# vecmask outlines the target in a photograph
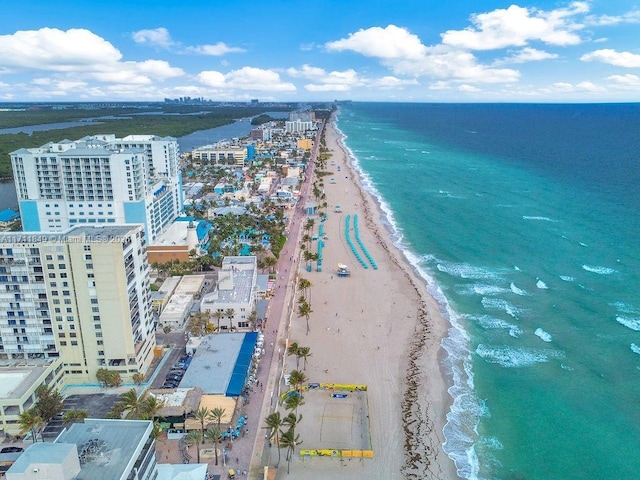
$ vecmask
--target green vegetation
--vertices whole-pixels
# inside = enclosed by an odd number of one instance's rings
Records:
[[[272,117],[266,114],[262,114],[255,117],[251,120],[251,124],[254,125],[261,125],[267,123],[271,121],[277,121],[278,119]]]
[[[121,385],[122,381],[120,374],[117,372],[102,368],[97,370],[96,376],[97,380],[103,385],[107,387],[117,387]]]

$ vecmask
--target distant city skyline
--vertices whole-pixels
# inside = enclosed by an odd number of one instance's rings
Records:
[[[549,1],[545,0],[443,2],[431,0],[371,1],[321,0],[314,2],[232,0],[221,2],[194,0],[186,2],[113,0],[107,3],[84,0],[27,0],[19,3],[3,1],[0,23],[0,102],[161,101],[165,98],[200,97],[217,101],[305,102],[330,100],[432,102],[611,102],[640,101],[640,0]]]

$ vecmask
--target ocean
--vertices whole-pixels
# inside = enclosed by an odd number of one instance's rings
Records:
[[[337,123],[368,190],[380,200],[393,240],[428,283],[451,327],[441,346],[446,350],[445,368],[450,378],[451,407],[447,417],[445,451],[453,459],[461,478],[519,480],[640,478],[640,226],[640,105],[426,104],[354,103],[341,106]]]

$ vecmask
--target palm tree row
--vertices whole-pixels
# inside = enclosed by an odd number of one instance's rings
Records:
[[[194,416],[200,423],[200,431],[196,430],[189,432],[186,438],[189,444],[195,444],[197,449],[197,462],[200,463],[200,445],[203,441],[208,440],[215,444],[217,443],[221,435],[221,421],[226,411],[224,408],[217,407],[210,410],[204,406],[194,412]],[[205,426],[208,421],[216,422],[216,425],[205,430]],[[217,447],[214,447],[215,461],[215,465],[218,465],[218,452]]]
[[[278,468],[281,459],[280,452],[281,449],[286,449],[287,473],[289,473],[291,460],[295,451],[296,446],[301,444],[300,436],[295,432],[297,425],[302,421],[302,415],[298,415],[297,411],[300,406],[304,405],[304,398],[300,390],[300,386],[307,381],[306,375],[299,371],[295,370],[290,373],[289,383],[294,387],[295,393],[287,396],[283,404],[284,408],[289,412],[285,417],[282,417],[280,412],[276,411],[267,416],[264,428],[268,430],[268,437],[270,441],[273,440],[278,448],[278,460],[276,466]],[[289,428],[284,430],[285,425]]]
[[[303,370],[306,370],[307,362],[308,358],[312,356],[312,354],[309,347],[297,345],[299,344],[293,341],[288,347],[286,352],[287,356],[296,356],[296,369],[300,368],[299,367],[299,361],[302,357],[303,361]]]

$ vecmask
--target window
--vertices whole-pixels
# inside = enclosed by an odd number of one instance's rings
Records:
[[[96,337],[98,338],[102,338],[103,336],[102,332],[96,332]]]
[[[65,341],[60,341],[60,346],[67,346],[67,342]]]
[[[76,341],[71,341],[71,346],[77,346],[78,344],[78,342]],[[82,373],[81,371],[77,371],[77,373]]]

